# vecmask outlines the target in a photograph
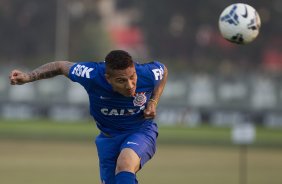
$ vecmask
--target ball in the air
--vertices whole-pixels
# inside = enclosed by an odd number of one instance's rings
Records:
[[[260,31],[261,23],[260,17],[256,10],[251,6],[247,4],[241,3],[238,3],[230,5],[224,9],[219,18],[219,29],[221,33],[222,36],[229,41],[234,43],[241,44],[246,44],[252,42],[258,35]]]

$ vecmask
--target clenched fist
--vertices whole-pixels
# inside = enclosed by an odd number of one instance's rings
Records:
[[[12,85],[20,85],[24,84],[28,82],[30,82],[30,76],[26,73],[18,70],[14,70],[10,73],[9,77],[11,86]]]
[[[157,106],[156,102],[149,101],[145,110],[144,111],[144,115],[145,119],[154,119],[156,116],[156,104]]]

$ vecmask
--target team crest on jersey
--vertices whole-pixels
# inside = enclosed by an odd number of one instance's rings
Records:
[[[134,95],[134,99],[133,102],[134,106],[142,106],[146,103],[147,99],[146,94],[145,96],[145,92],[139,92],[141,93],[137,93]]]

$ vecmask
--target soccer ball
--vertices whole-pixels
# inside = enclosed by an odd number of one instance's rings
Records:
[[[219,18],[219,28],[222,36],[229,41],[238,44],[246,44],[251,42],[258,36],[260,29],[261,23],[259,15],[255,9],[251,6],[246,4],[241,3],[237,3],[229,6],[224,9]]]

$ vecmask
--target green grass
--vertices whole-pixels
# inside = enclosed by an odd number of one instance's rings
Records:
[[[13,139],[27,139],[50,140],[68,140],[72,141],[79,140],[91,140],[99,133],[94,122],[90,121],[74,122],[58,122],[47,120],[27,120],[23,121],[15,120],[16,121],[8,120],[0,120],[0,138]],[[222,128],[207,126],[201,126],[193,128],[185,127],[160,127],[159,130],[160,134],[158,140],[160,144],[196,144],[225,145],[232,145],[231,134],[231,128]],[[271,129],[260,127],[256,127],[256,139],[253,146],[269,146],[282,148],[282,129]]]
[[[160,142],[171,143],[186,143],[207,144],[232,144],[231,135],[231,128],[223,128],[207,126],[201,126],[196,128],[180,127],[160,127]],[[256,137],[254,145],[261,146],[275,146],[282,147],[282,129],[269,129],[261,127],[256,127]]]
[[[7,184],[46,184],[53,183],[58,184],[74,184],[78,183],[91,184],[99,184],[98,158],[95,146],[91,141],[99,132],[93,122],[57,122],[46,120],[34,120],[24,121],[0,120],[0,183]],[[196,128],[180,127],[160,127],[157,152],[153,159],[138,173],[140,184],[160,184],[183,183],[203,184],[207,183],[226,184],[238,184],[240,180],[240,147],[232,145],[231,136],[231,130],[228,128],[218,128],[207,126],[201,126]],[[261,127],[257,127],[257,135],[255,144],[247,148],[247,184],[263,184],[267,183],[276,184],[281,184],[282,162],[282,129],[268,129]]]
[[[0,184],[48,184],[52,183],[57,184],[75,184],[79,183],[88,184],[99,184],[98,158],[95,146],[90,142],[51,141],[25,140],[0,140]],[[208,183],[215,184],[238,184],[240,179],[240,156],[240,149],[237,147],[198,145],[178,145],[162,144],[158,146],[157,152],[153,159],[145,165],[143,169],[138,174],[139,184],[160,184],[183,183],[204,184]],[[247,157],[247,184],[281,184],[282,180],[281,176],[282,170],[282,149],[262,148],[252,148],[248,148]]]
[[[59,139],[82,140],[91,138],[99,133],[96,128],[95,124],[91,122],[59,122],[47,120],[29,120],[21,121],[17,120],[13,121],[9,120],[2,120],[0,123],[0,138],[19,138],[24,139],[22,138],[46,139],[50,140],[51,139]]]

